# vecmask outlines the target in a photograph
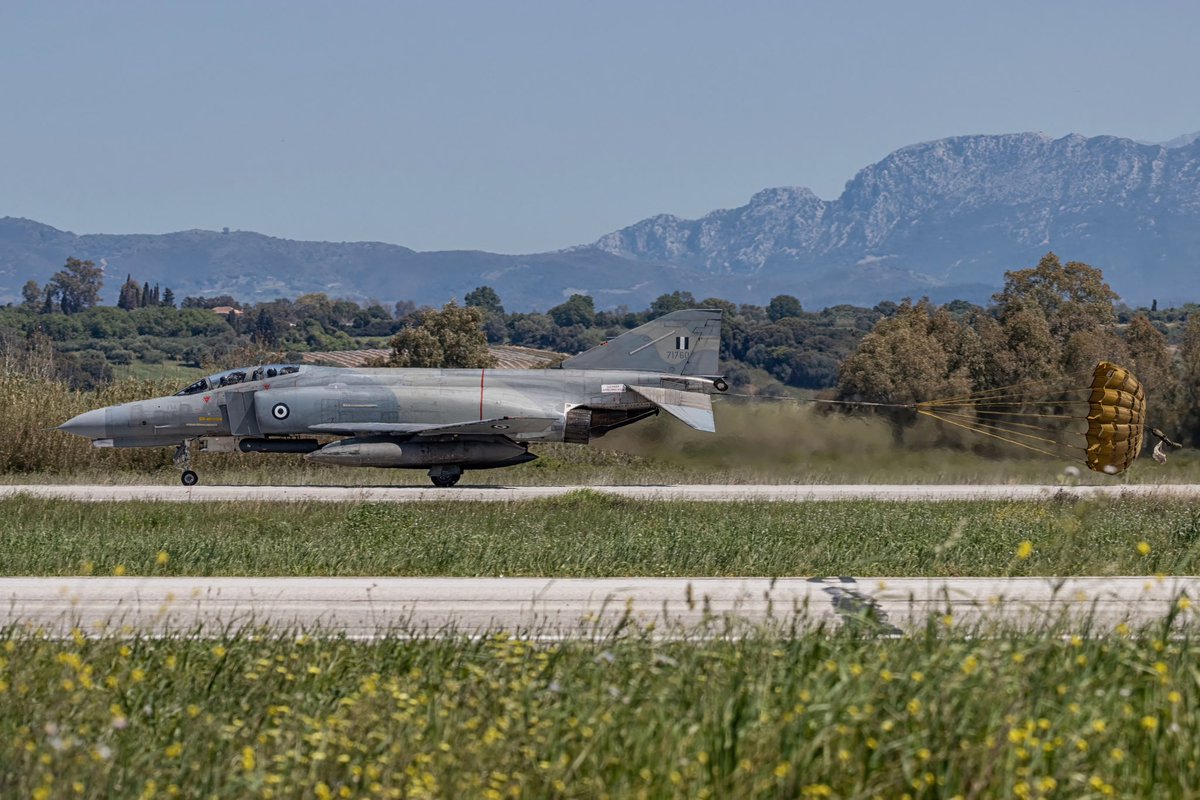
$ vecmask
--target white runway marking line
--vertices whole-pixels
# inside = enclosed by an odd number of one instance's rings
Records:
[[[506,578],[144,578],[138,577],[0,578],[0,624],[66,636],[75,628],[92,635],[111,633],[220,635],[230,629],[264,627],[281,632],[306,630],[365,638],[383,635],[473,635],[502,630],[553,638],[602,636],[628,623],[654,627],[659,635],[748,631],[762,625],[835,628],[847,625],[868,625],[881,634],[899,634],[923,630],[931,616],[960,628],[990,622],[1029,626],[1054,622],[1086,625],[1094,634],[1112,633],[1123,623],[1133,628],[1161,620],[1174,609],[1178,626],[1197,622],[1189,599],[1200,597],[1200,578],[1133,577],[1067,578],[785,578],[612,578],[590,579]]]
[[[1164,499],[1200,499],[1200,484],[1144,484],[1064,487],[1045,485],[713,485],[491,487],[462,486],[451,489],[428,487],[233,486],[94,485],[0,485],[0,498],[18,495],[86,501],[118,501],[141,500],[169,502],[319,502],[342,503],[374,502],[385,503],[426,502],[511,502],[559,497],[580,489],[635,500],[806,502],[861,500],[892,501],[1029,500],[1137,497],[1160,497]]]

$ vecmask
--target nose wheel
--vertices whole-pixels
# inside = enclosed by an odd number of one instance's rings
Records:
[[[198,474],[190,468],[190,440],[184,440],[177,449],[174,455],[173,460],[175,466],[183,470],[180,480],[183,485],[189,487],[196,485],[198,482]]]

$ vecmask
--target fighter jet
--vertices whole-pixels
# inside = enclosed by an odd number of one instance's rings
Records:
[[[285,364],[267,364],[222,372],[199,380],[173,395],[85,412],[59,426],[59,430],[91,439],[94,447],[177,447],[175,458],[184,486],[196,485],[199,476],[191,467],[192,453],[245,452],[301,454],[311,462],[350,466],[425,469],[436,487],[455,486],[465,471],[509,466],[537,459],[528,446],[538,442],[586,443],[609,432],[665,411],[693,429],[715,432],[710,395],[729,389],[718,369],[721,310],[697,309],[672,312],[562,362],[558,368],[505,370],[481,369],[348,368]]]

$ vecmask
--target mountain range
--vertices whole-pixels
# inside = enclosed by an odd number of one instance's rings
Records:
[[[420,252],[385,242],[297,242],[250,232],[193,230],[157,235],[75,234],[22,218],[0,218],[0,302],[19,300],[21,287],[30,277],[43,283],[70,256],[93,259],[107,268],[106,296],[113,295],[126,274],[174,288],[175,294],[230,294],[247,301],[321,291],[336,296],[440,304],[485,283],[496,289],[510,310],[546,309],[575,292],[591,294],[599,307],[643,308],[660,293],[680,290],[742,302],[764,303],[775,294],[793,294],[811,309],[839,303],[866,304],[905,296],[984,301],[1003,283],[1003,271],[1031,266],[1048,251],[1102,268],[1111,286],[1130,304],[1200,301],[1200,133],[1153,145],[1111,136],[1053,138],[1036,133],[954,137],[905,147],[860,171],[836,200],[823,200],[804,187],[765,188],[740,207],[715,211],[695,220],[660,214],[565,251],[507,256],[477,251]]]

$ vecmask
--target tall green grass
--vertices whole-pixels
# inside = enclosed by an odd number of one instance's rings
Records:
[[[1195,574],[1200,567],[1200,502],[1117,499],[1086,502],[986,502],[670,503],[628,500],[580,491],[555,500],[481,503],[351,504],[84,502],[16,497],[0,500],[0,575],[37,575],[126,574],[206,575],[579,576],[774,576],[797,575],[921,576]]]
[[[604,640],[539,643],[504,634],[474,639],[352,641],[243,633],[214,640],[196,637],[48,640],[10,630],[0,635],[0,786],[9,797],[386,797],[739,798],[1192,797],[1200,754],[1200,645],[1189,637],[1165,640],[1153,631],[1091,638],[1067,632],[941,631],[934,625],[925,634],[890,641],[829,632],[788,637],[765,631],[733,640],[659,641],[635,632]]]

